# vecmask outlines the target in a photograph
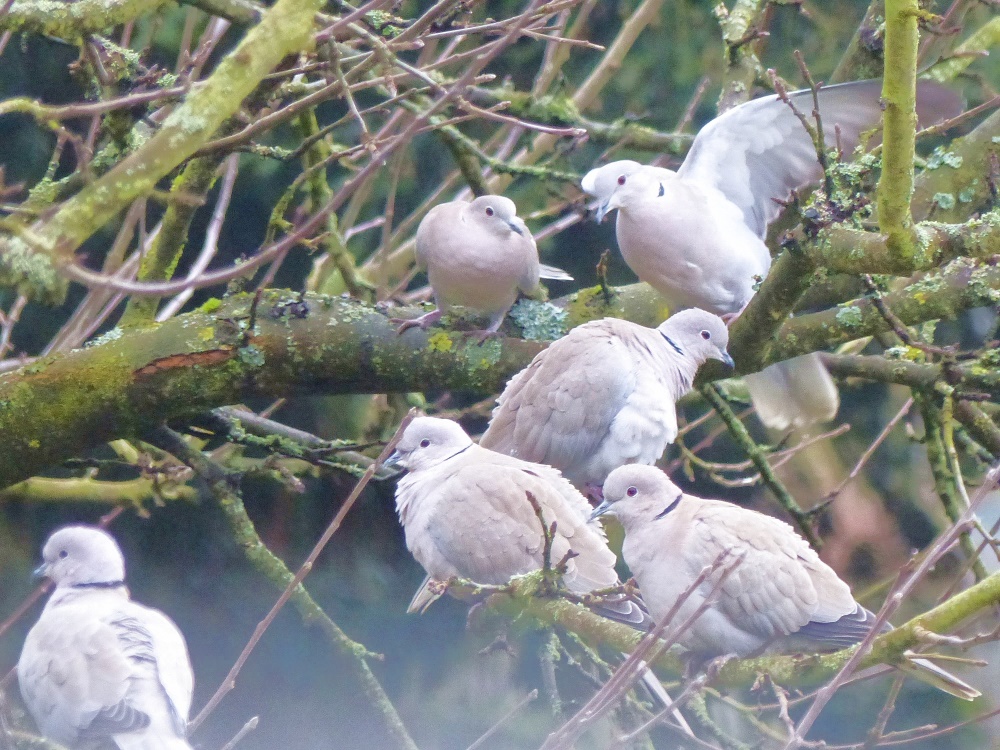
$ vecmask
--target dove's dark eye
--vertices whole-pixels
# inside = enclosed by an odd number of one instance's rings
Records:
[[[428,439],[422,439],[419,444],[421,448],[426,448],[430,446],[430,440]],[[491,209],[487,209],[490,210],[491,212]]]
[[[624,175],[620,175],[617,179],[617,183],[621,186],[625,184],[626,182],[626,176]]]
[[[485,210],[486,215],[490,217],[494,216],[495,211],[492,207],[488,206],[487,206]]]
[[[700,334],[703,339],[706,340],[710,340],[711,338],[711,334],[710,332],[706,330],[702,330]]]
[[[631,486],[626,490],[626,494],[630,497],[634,497],[638,494],[638,490],[635,486]]]
[[[68,554],[67,550],[63,549],[65,550],[60,550],[59,555],[60,558],[65,558],[69,555]]]

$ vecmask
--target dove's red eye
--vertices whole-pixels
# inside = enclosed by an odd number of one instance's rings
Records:
[[[428,439],[422,439],[419,444],[421,448],[426,448],[430,446],[430,440]]]
[[[632,486],[626,490],[626,494],[630,497],[635,497],[638,493],[638,491],[636,487]]]
[[[710,340],[711,336],[710,332],[706,330],[702,330],[700,334],[702,338],[706,340]]]
[[[485,210],[486,215],[490,217],[494,216],[494,209],[491,207],[487,206]]]
[[[626,182],[626,177],[625,175],[621,175],[617,178],[617,182],[620,186],[625,184]]]

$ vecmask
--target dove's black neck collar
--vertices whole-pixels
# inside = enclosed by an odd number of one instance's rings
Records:
[[[677,343],[670,338],[667,334],[660,331],[661,335],[675,352],[683,356],[684,352]]]
[[[662,518],[676,508],[683,496],[683,493],[679,493],[655,518],[654,520],[658,520]]]
[[[449,460],[463,453],[472,447],[473,443],[470,444],[459,450],[453,454],[452,454],[443,460]]]
[[[112,589],[124,587],[125,583],[122,579],[117,581],[98,581],[73,584],[70,588],[77,589]]]

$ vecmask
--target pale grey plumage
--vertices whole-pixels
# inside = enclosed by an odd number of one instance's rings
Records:
[[[603,220],[606,210],[606,203],[618,186],[618,181],[624,175],[641,171],[647,174],[653,179],[659,181],[671,179],[676,174],[669,169],[646,165],[630,160],[619,160],[591,170],[582,178],[581,187],[585,192],[597,198],[595,220],[599,223]]]
[[[755,284],[766,276],[772,259],[762,238],[792,190],[816,181],[821,173],[812,140],[790,107],[775,95],[750,101],[724,113],[700,130],[684,163],[676,173],[627,161],[613,163],[591,171],[584,179],[584,188],[604,202],[597,215],[618,209],[616,232],[623,257],[639,278],[653,286],[674,306],[697,307],[722,315],[739,313],[753,296]],[[832,419],[839,405],[837,388],[816,355],[778,364],[746,380],[763,422],[778,429]],[[880,118],[880,81],[864,81],[821,88],[819,102],[827,145],[853,150],[863,131],[876,127]],[[942,87],[924,82],[918,88],[918,115],[925,126],[958,112],[958,98]],[[811,91],[798,91],[788,95],[797,108],[808,115],[813,107]]]
[[[702,570],[727,550],[738,562],[714,600],[677,642],[704,657],[730,654],[748,656],[767,650],[807,652],[845,648],[862,640],[874,624],[874,615],[855,601],[848,586],[789,525],[777,519],[723,501],[704,499],[683,493],[663,472],[653,467],[629,466],[612,471],[604,486],[604,501],[595,511],[594,516],[607,512],[617,516],[626,533],[622,552],[654,620],[663,619]],[[923,659],[914,659],[908,664],[918,670],[914,675],[958,696],[971,700],[979,692]],[[701,606],[722,574],[720,567],[680,607],[675,617],[679,623]]]
[[[602,484],[609,471],[625,463],[654,463],[677,435],[675,402],[689,390],[699,366],[710,358],[732,363],[727,352],[728,331],[719,317],[700,310],[686,310],[668,319],[655,330],[617,319],[608,318],[581,325],[537,355],[527,367],[512,378],[499,398],[490,425],[480,441],[481,446],[529,461],[552,465],[578,487]]]
[[[115,540],[105,532],[93,527],[71,526],[56,531],[44,545],[42,573],[54,581],[56,587],[39,619],[27,636],[17,668],[22,697],[43,734],[67,747],[81,747],[103,738],[112,740],[122,750],[191,750],[185,736],[193,688],[193,675],[184,639],[176,625],[163,613],[131,601],[124,580],[124,561]]]
[[[435,599],[428,583],[457,577],[483,584],[503,585],[515,576],[539,570],[543,564],[544,538],[541,523],[526,494],[533,494],[548,528],[555,524],[551,548],[551,563],[562,561],[570,550],[576,555],[567,559],[563,583],[574,593],[583,594],[618,584],[615,555],[608,547],[602,527],[590,520],[591,506],[558,471],[547,465],[530,463],[477,446],[456,422],[421,416],[408,425],[390,461],[409,470],[396,487],[396,504],[408,548],[428,574],[407,611],[421,611]],[[644,608],[628,599],[609,597],[594,611],[642,630],[647,628],[650,620]],[[664,706],[673,703],[653,673],[645,669],[642,678],[648,689]],[[682,716],[675,710],[678,722],[690,732]]]
[[[538,503],[547,524],[557,523],[550,558],[554,565],[572,549],[577,555],[568,561],[564,582],[570,591],[582,594],[617,584],[616,557],[607,546],[602,527],[589,521],[590,505],[553,467],[531,463],[476,446],[457,422],[421,416],[408,425],[398,445],[393,460],[409,470],[396,487],[396,505],[409,550],[433,580],[442,581],[457,577],[483,584],[505,585],[512,577],[542,568],[544,539],[540,522],[526,495],[530,492]],[[645,618],[644,613],[630,601],[608,602],[614,616],[639,625]],[[427,605],[428,597],[418,592],[410,610]]]
[[[517,215],[514,203],[504,196],[486,195],[469,202],[454,201],[438,205],[431,209],[419,225],[416,237],[416,258],[418,267],[426,271],[438,308],[416,320],[404,322],[403,329],[416,325],[425,328],[440,318],[443,312],[454,306],[468,307],[484,314],[489,320],[488,331],[496,331],[519,293],[531,296],[537,292],[540,278],[573,280],[566,272],[547,266],[540,266],[536,245],[526,225]]]

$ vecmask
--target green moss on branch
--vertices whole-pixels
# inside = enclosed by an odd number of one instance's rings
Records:
[[[567,601],[536,598],[519,591],[515,582],[512,594],[494,594],[487,601],[488,607],[508,617],[517,619],[526,625],[533,622],[543,626],[557,625],[575,633],[593,647],[603,646],[627,652],[636,647],[641,635],[628,626],[605,619],[579,605]],[[934,608],[875,640],[871,651],[862,661],[860,669],[900,661],[905,650],[921,648],[924,644],[920,637],[924,631],[946,635],[966,620],[1000,603],[1000,572],[989,577]],[[747,659],[732,659],[720,667],[713,686],[749,690],[762,674],[769,674],[778,684],[803,688],[819,685],[833,677],[851,656],[852,649],[832,653],[803,655],[772,655]],[[667,652],[652,666],[674,676],[682,672],[682,664],[675,653]]]
[[[366,304],[338,298],[307,296],[304,317],[295,293],[272,290],[263,294],[253,332],[248,331],[251,298],[241,294],[163,323],[132,330],[114,329],[90,347],[48,358],[0,376],[0,431],[7,436],[0,457],[0,487],[15,483],[114,438],[136,438],[165,419],[191,417],[206,410],[252,398],[311,394],[408,392],[442,388],[494,394],[543,347],[540,343],[511,339],[490,340],[478,346],[476,338],[439,328],[397,334],[386,313]],[[1000,294],[1000,268],[958,259],[943,270],[884,298],[886,302],[907,325],[957,314],[962,309],[989,304]],[[741,372],[885,330],[884,320],[865,298],[841,308],[798,317],[783,324],[764,362],[736,361]],[[654,327],[669,314],[662,298],[644,283],[618,288],[608,301],[599,288],[587,289],[558,301],[567,311],[567,328],[610,314]],[[992,390],[1000,379],[992,363],[962,366],[970,390]],[[700,384],[730,374],[721,364],[717,369],[703,368]],[[733,349],[740,351],[739,337],[754,333],[733,328]],[[895,381],[891,372],[878,379]]]
[[[172,4],[172,0],[76,0],[72,3],[59,0],[16,0],[5,14],[0,15],[0,30],[16,33],[34,33],[43,34],[71,41],[76,41],[137,19],[141,16],[155,14],[165,7]]]
[[[299,318],[298,295],[273,291],[263,294],[252,334],[248,330],[251,298],[243,295],[226,300],[212,310],[185,314],[164,323],[126,331],[115,329],[93,346],[52,357],[0,376],[0,429],[7,437],[0,458],[0,485],[7,486],[113,438],[139,436],[165,419],[193,416],[205,410],[259,396],[288,396],[297,394],[405,392],[441,388],[497,393],[509,376],[528,363],[542,345],[513,339],[488,341],[479,347],[476,338],[441,330],[411,331],[399,337],[387,315],[363,304],[337,298],[307,296],[308,313]]]
[[[158,131],[141,146],[102,176],[84,187],[56,210],[20,233],[20,241],[29,242],[33,252],[48,256],[58,263],[70,262],[76,249],[135,199],[148,194],[158,182],[205,143],[220,126],[238,110],[243,100],[286,55],[308,49],[312,43],[313,19],[321,4],[318,0],[280,0],[265,13],[259,24],[248,31],[236,48],[223,59],[209,77],[198,83],[166,119]],[[10,243],[0,242],[0,252],[7,254]],[[60,7],[75,8],[81,3],[59,3]]]
[[[988,262],[959,257],[939,271],[926,274],[900,290],[884,295],[883,301],[906,326],[937,319],[952,319],[963,310],[994,305],[1000,302],[1000,268]],[[797,317],[786,322],[782,327],[769,355],[767,364],[815,351],[886,331],[889,327],[870,299],[865,297],[825,311]]]
[[[885,62],[882,93],[883,111],[883,133],[882,172],[878,187],[878,212],[881,232],[886,235],[888,248],[892,256],[904,261],[912,257],[916,248],[910,204],[913,191],[914,171],[913,165],[916,125],[916,72],[919,38],[917,23],[921,11],[917,0],[885,0]]]

